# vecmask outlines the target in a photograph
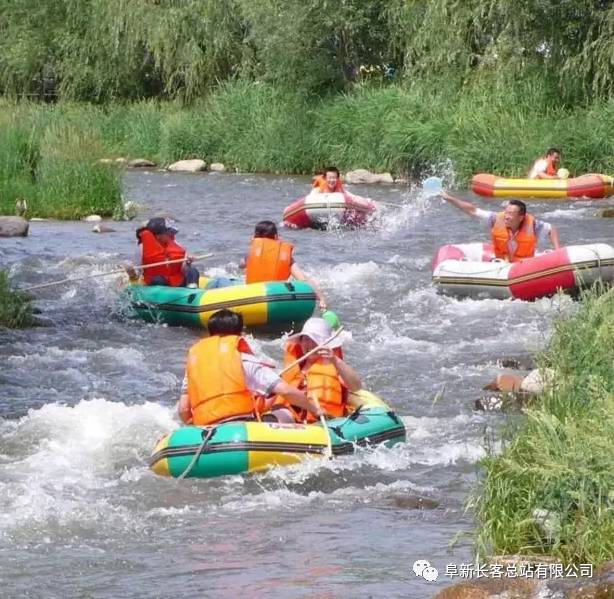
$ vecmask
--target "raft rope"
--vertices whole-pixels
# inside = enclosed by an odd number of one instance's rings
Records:
[[[211,439],[217,430],[218,428],[214,427],[208,430],[202,442],[187,468],[186,468],[178,478],[178,480],[182,480],[190,473],[194,466],[197,462],[210,439]]]

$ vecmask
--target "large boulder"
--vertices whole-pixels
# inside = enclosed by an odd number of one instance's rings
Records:
[[[532,394],[538,394],[543,392],[548,386],[553,386],[556,382],[554,370],[547,368],[543,369],[534,369],[524,378],[520,386],[520,390]]]
[[[28,235],[29,225],[28,221],[21,217],[17,216],[0,216],[0,237],[15,237],[19,236],[24,237]]]
[[[206,162],[202,160],[198,159],[193,159],[189,160],[182,160],[174,163],[168,166],[168,171],[179,172],[196,172],[205,171],[207,167]]]
[[[372,184],[376,183],[393,184],[394,182],[393,178],[390,173],[375,174],[365,169],[358,169],[353,171],[349,171],[344,178],[346,183],[351,184]]]

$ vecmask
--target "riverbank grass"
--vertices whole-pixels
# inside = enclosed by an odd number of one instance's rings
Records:
[[[66,219],[78,219],[93,213],[103,216],[111,216],[121,202],[121,185],[120,174],[115,166],[99,163],[100,158],[105,155],[105,147],[100,141],[99,132],[87,128],[78,120],[74,121],[70,112],[40,106],[7,104],[1,106],[0,127],[0,214],[11,214],[15,213],[15,203],[18,198],[25,198],[28,206],[27,217],[36,217]]]
[[[585,294],[577,314],[557,322],[548,348],[540,359],[540,367],[552,368],[555,374],[553,386],[536,399],[519,428],[509,432],[502,453],[488,457],[483,461],[484,479],[471,504],[475,508],[479,524],[478,544],[482,554],[522,554],[553,555],[568,563],[590,563],[596,565],[612,559],[614,552],[614,288],[604,293],[592,291]]]
[[[0,327],[13,328],[22,328],[32,326],[34,322],[31,305],[27,297],[22,293],[15,291],[10,288],[8,276],[5,271],[0,271]]]

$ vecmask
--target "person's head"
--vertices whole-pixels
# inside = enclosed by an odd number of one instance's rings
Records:
[[[552,147],[547,150],[546,154],[546,158],[550,160],[551,160],[553,165],[556,166],[560,163],[560,158],[561,152],[559,149]]]
[[[165,244],[172,240],[177,233],[178,232],[176,228],[172,226],[171,222],[167,219],[163,217],[154,217],[149,220],[145,228],[155,235],[156,238],[160,243]]]
[[[504,220],[506,227],[515,230],[519,227],[526,214],[526,204],[520,200],[517,199],[513,199],[508,202],[504,212]]]
[[[301,345],[301,349],[303,354],[307,353],[317,346],[322,345],[333,335],[334,331],[328,322],[322,318],[316,317],[312,317],[306,321],[300,333],[295,334],[289,337],[288,340],[297,340]],[[337,337],[324,346],[332,349],[341,347],[342,343],[341,339]]]
[[[263,238],[276,239],[278,235],[276,223],[268,220],[264,220],[256,223],[254,234],[254,238]]]
[[[240,335],[243,330],[243,318],[241,314],[224,308],[212,314],[208,321],[208,331],[210,335]]]
[[[335,188],[340,177],[340,171],[335,167],[330,166],[325,168],[324,177],[328,186],[331,190]]]

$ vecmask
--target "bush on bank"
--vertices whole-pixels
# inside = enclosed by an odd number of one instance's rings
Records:
[[[603,294],[593,291],[586,294],[577,313],[556,323],[552,338],[540,364],[555,371],[555,385],[535,400],[518,430],[510,433],[503,451],[484,460],[484,479],[472,502],[479,521],[479,545],[483,554],[546,554],[560,557],[565,562],[601,564],[614,556],[614,392],[614,288]]]
[[[28,299],[24,294],[11,290],[8,278],[4,271],[0,271],[0,327],[13,328],[21,328],[33,325],[32,309]]]
[[[148,158],[163,164],[196,157],[244,172],[311,173],[331,163],[343,170],[362,168],[404,176],[441,172],[441,164],[452,165],[458,186],[465,186],[476,171],[511,176],[524,176],[534,160],[551,145],[563,148],[563,164],[574,174],[593,172],[614,173],[614,138],[607,133],[614,127],[614,99],[574,108],[554,107],[545,86],[530,78],[510,88],[478,82],[464,89],[442,81],[418,81],[411,85],[367,84],[349,93],[322,97],[309,96],[263,83],[239,81],[223,84],[205,98],[187,107],[179,102],[140,101],[136,103],[99,105],[77,104],[40,105],[3,103],[0,118],[0,211],[12,214],[16,197],[26,196],[32,208],[28,215],[75,219],[92,212],[110,216],[120,199],[120,177],[115,168],[98,163],[101,157]]]
[[[4,103],[0,111],[0,214],[12,214],[15,210],[15,203],[18,198],[26,198],[28,206],[27,217],[41,217],[65,219],[77,219],[92,213],[110,217],[121,199],[121,182],[119,174],[115,168],[99,163],[106,151],[99,139],[101,132],[89,129],[86,122],[79,117],[88,111],[83,107],[80,114],[61,107],[48,108],[44,106],[25,104],[19,105]]]

